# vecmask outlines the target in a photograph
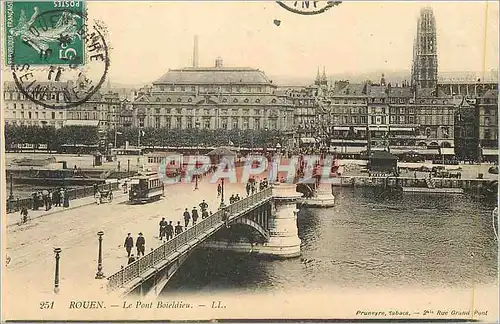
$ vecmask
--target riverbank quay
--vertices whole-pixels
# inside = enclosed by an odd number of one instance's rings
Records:
[[[217,183],[211,183],[212,176],[199,179],[197,190],[194,183],[176,183],[165,187],[165,197],[158,201],[146,204],[132,205],[122,199],[115,199],[111,203],[95,204],[34,219],[29,226],[13,226],[6,228],[6,253],[10,261],[4,272],[6,286],[5,291],[8,300],[12,301],[8,308],[12,315],[5,318],[23,318],[22,310],[16,301],[23,300],[23,305],[41,300],[50,294],[64,304],[77,299],[94,299],[97,295],[105,298],[107,279],[95,279],[97,269],[98,249],[98,232],[103,231],[102,251],[103,271],[105,276],[111,275],[127,264],[128,258],[123,244],[128,232],[136,240],[140,231],[146,239],[146,253],[164,243],[159,238],[159,223],[162,217],[176,225],[179,220],[184,228],[183,212],[187,208],[189,212],[204,200],[208,203],[208,210],[215,212],[220,205],[221,197],[217,195]],[[227,206],[229,197],[234,193],[244,197],[245,187],[240,183],[231,183],[227,181],[224,185],[224,198]],[[54,294],[54,247],[61,247],[60,262],[59,294]],[[137,255],[135,247],[132,252]],[[27,298],[26,291],[30,292]]]
[[[496,189],[498,185],[493,182],[496,180],[486,179],[479,179],[463,178],[459,179],[441,178],[423,178],[401,177],[390,176],[384,177],[361,175],[359,176],[342,176],[331,179],[332,187],[370,187],[393,188],[427,188],[431,189],[440,188],[447,188],[462,189],[466,192],[476,193]]]
[[[19,198],[20,197],[12,199],[7,198],[6,205],[6,214],[14,213],[18,211],[23,207],[27,207],[30,212],[32,212],[33,205],[33,197]],[[83,198],[90,197],[93,199],[94,193],[94,186],[86,186],[84,187],[66,190],[71,205],[76,201]],[[114,181],[104,184],[100,184],[96,187],[101,191],[105,191],[110,190],[115,191],[119,189],[119,181]],[[45,207],[39,207],[43,209]]]
[[[53,207],[47,211],[43,208],[36,210],[28,210],[29,216],[31,220],[25,224],[19,225],[21,218],[21,214],[12,212],[7,214],[4,219],[4,223],[7,228],[13,226],[18,226],[21,228],[28,228],[33,226],[33,221],[39,218],[70,211],[75,209],[80,208],[87,206],[96,204],[95,199],[93,195],[70,201],[70,207]],[[128,195],[120,191],[115,191],[113,199],[119,202],[127,201]]]

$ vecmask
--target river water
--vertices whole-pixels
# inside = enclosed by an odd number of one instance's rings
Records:
[[[331,209],[302,209],[298,216],[299,235],[302,241],[300,258],[284,260],[271,260],[259,258],[253,255],[229,252],[199,251],[192,255],[163,291],[164,296],[174,292],[183,293],[217,291],[240,293],[265,292],[283,292],[299,289],[314,289],[329,286],[364,289],[405,286],[455,288],[467,288],[474,284],[493,284],[497,277],[497,244],[492,226],[491,211],[494,207],[495,201],[481,201],[465,195],[388,194],[373,188],[344,188],[335,190],[336,206]]]

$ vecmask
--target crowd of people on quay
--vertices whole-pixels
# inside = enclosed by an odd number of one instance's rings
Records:
[[[40,208],[45,208],[46,211],[51,210],[52,206],[57,207],[69,207],[69,197],[67,194],[66,189],[62,188],[59,188],[51,191],[44,189],[46,190],[36,192],[32,194],[32,198],[33,204],[32,209],[37,210]]]

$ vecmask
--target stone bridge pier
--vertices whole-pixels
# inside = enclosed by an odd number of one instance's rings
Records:
[[[253,231],[260,234],[260,242],[248,242],[241,238],[237,238],[227,239],[229,235],[215,236],[203,243],[203,247],[220,250],[225,250],[248,253],[253,253],[265,256],[280,258],[290,258],[300,256],[300,249],[301,241],[298,236],[297,219],[297,202],[303,194],[296,192],[295,184],[275,183],[272,187],[272,197],[267,203],[257,208],[243,216],[230,222],[230,227],[225,230],[227,235],[234,231],[236,225],[245,225],[253,229]]]
[[[297,208],[297,199],[301,197],[301,193],[296,192],[296,186],[293,184],[278,183],[273,186],[273,198],[271,202],[272,206],[272,216],[269,221],[269,241],[264,243],[263,250],[269,254],[274,256],[283,258],[296,257],[300,255],[300,249],[301,241],[298,236],[297,219],[297,214],[299,210]]]

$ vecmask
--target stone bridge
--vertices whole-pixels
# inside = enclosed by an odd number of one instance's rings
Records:
[[[296,186],[292,184],[276,184],[271,187],[234,203],[228,206],[224,206],[213,214],[150,252],[143,257],[130,264],[108,277],[107,291],[122,296],[129,294],[139,294],[143,296],[157,296],[180,267],[193,251],[200,246],[208,247],[250,251],[271,256],[283,258],[295,257],[300,255],[300,241],[296,222],[297,208],[297,201],[302,195],[296,192]],[[247,226],[260,235],[260,243],[224,243],[213,241],[207,242],[207,240],[224,227],[226,231],[231,231],[232,225]]]

